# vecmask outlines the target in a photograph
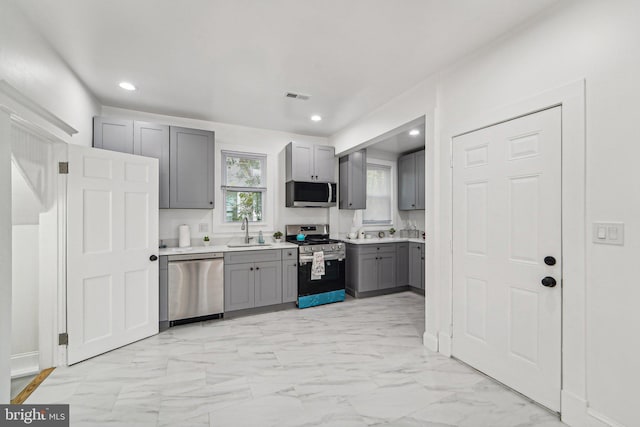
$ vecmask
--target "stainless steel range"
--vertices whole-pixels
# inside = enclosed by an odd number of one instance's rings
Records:
[[[298,245],[298,299],[297,304],[299,308],[303,308],[345,300],[345,265],[346,251],[344,243],[329,238],[329,224],[306,224],[304,225],[286,225],[286,241]],[[313,274],[318,271],[314,265],[314,258],[316,264],[322,263],[324,274]],[[298,235],[304,235],[304,240],[298,240]]]

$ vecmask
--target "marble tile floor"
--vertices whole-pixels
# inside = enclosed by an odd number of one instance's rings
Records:
[[[176,327],[160,334],[67,368],[59,368],[32,394],[26,403],[70,403],[72,426],[213,426],[217,427],[318,426],[445,426],[492,427],[533,426],[550,427],[563,425],[556,416],[461,363],[426,350],[421,343],[424,326],[424,298],[411,292],[356,300],[301,310],[295,309],[238,318],[204,322]]]

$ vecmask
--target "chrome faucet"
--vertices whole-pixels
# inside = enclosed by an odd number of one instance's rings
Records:
[[[249,222],[247,217],[244,217],[242,221],[241,231],[242,230],[246,231],[245,232],[244,242],[245,244],[249,244],[250,240],[249,233]]]

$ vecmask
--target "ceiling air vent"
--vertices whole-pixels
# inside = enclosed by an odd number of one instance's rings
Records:
[[[287,92],[285,95],[285,97],[295,99],[306,100],[310,99],[310,95],[295,93],[291,92]]]

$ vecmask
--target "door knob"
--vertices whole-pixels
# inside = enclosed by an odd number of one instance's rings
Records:
[[[555,279],[553,277],[547,276],[548,277],[544,277],[541,281],[542,285],[546,287],[555,287],[557,283]]]
[[[544,259],[544,263],[549,266],[552,266],[556,264],[556,259],[552,256],[546,256]]]
[[[149,261],[154,261],[158,260],[158,257],[155,255],[151,255],[149,259],[151,260]]]

